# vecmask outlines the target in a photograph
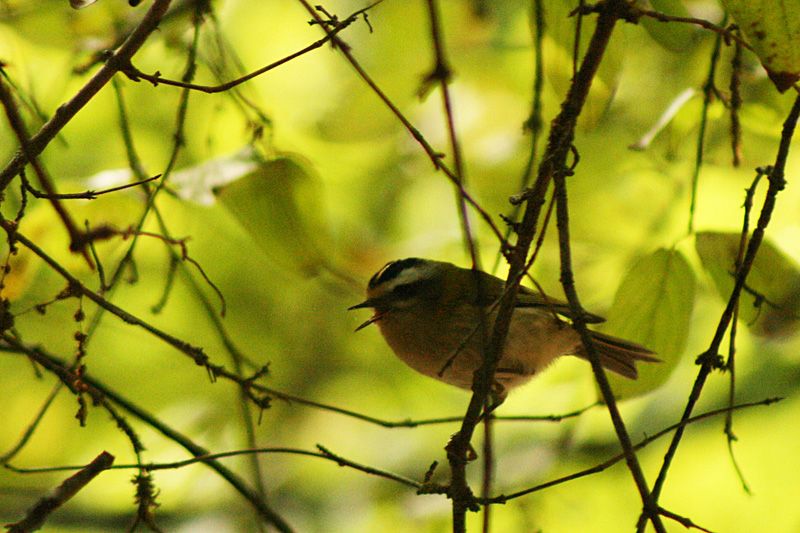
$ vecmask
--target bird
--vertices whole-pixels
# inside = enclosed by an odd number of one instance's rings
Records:
[[[389,262],[370,278],[366,291],[366,300],[348,309],[372,308],[375,313],[355,330],[360,330],[374,323],[396,356],[417,372],[463,389],[471,389],[475,372],[483,362],[484,335],[489,335],[497,315],[498,302],[505,290],[505,281],[480,270],[462,268],[448,262],[412,257]],[[497,405],[504,401],[508,391],[529,381],[562,355],[573,355],[589,360],[578,331],[566,319],[575,319],[569,304],[520,285],[507,337],[494,376],[491,394]],[[589,330],[595,349],[604,368],[630,379],[638,378],[636,362],[659,362],[654,352],[634,342]],[[592,324],[603,322],[603,317],[584,312],[584,322]]]

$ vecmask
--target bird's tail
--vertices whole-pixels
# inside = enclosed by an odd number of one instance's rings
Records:
[[[591,336],[603,367],[618,374],[631,379],[636,379],[638,375],[635,361],[654,362],[661,362],[658,358],[654,356],[654,352],[636,343],[594,331],[590,331]],[[582,358],[589,359],[582,347],[577,355]]]

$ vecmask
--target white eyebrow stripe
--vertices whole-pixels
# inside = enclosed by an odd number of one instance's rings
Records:
[[[432,270],[432,266],[427,264],[415,264],[403,270],[391,279],[381,284],[389,291],[401,285],[409,284],[431,278],[430,273]]]

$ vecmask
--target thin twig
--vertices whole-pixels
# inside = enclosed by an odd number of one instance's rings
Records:
[[[700,171],[703,165],[705,142],[705,135],[708,119],[708,115],[712,99],[716,91],[714,80],[715,80],[716,71],[719,60],[722,41],[722,35],[717,35],[715,41],[710,60],[709,69],[703,89],[704,96],[700,119],[694,166],[691,182],[691,190],[688,225],[688,233],[691,235],[694,231],[694,220]]]
[[[730,129],[732,156],[732,163],[734,167],[740,166],[742,159],[742,129],[739,115],[743,101],[740,90],[741,76],[743,68],[742,63],[742,54],[743,46],[737,41],[734,47],[734,53],[731,62],[731,75],[729,87],[730,91]]]
[[[10,125],[20,144],[21,152],[32,166],[41,186],[45,189],[47,198],[66,229],[70,239],[70,251],[81,252],[90,266],[92,266],[92,262],[85,249],[87,241],[60,200],[53,181],[49,174],[33,149],[24,120],[20,114],[16,103],[2,76],[0,76],[0,101],[3,106]]]
[[[688,529],[696,529],[700,531],[707,533],[714,533],[714,532],[695,523],[688,517],[684,517],[668,510],[663,508],[659,508],[660,514],[670,519],[679,523],[683,526]]]
[[[133,402],[90,375],[86,373],[79,378],[94,398],[105,398],[125,410],[169,439],[177,443],[194,456],[208,456],[208,451],[146,411]],[[211,459],[202,461],[214,470],[243,496],[259,514],[266,521],[283,533],[291,533],[293,530],[290,525],[235,473],[217,461]],[[66,384],[73,383],[76,377],[65,362],[39,348],[29,347],[7,334],[1,334],[0,338],[15,349],[25,354],[56,375]]]
[[[753,200],[758,184],[763,176],[762,172],[758,171],[750,187],[746,190],[745,199],[743,205],[744,212],[738,252],[735,261],[735,270],[733,274],[734,278],[740,270],[747,245],[747,241],[750,230],[750,216],[753,205]],[[730,329],[728,357],[724,367],[729,376],[729,382],[728,401],[729,405],[733,405],[736,398],[736,343],[740,305],[738,300],[734,308]],[[727,439],[729,455],[736,473],[745,492],[749,494],[750,490],[743,473],[735,457],[733,450],[733,444],[737,439],[733,429],[733,412],[731,411],[726,416],[724,429]]]
[[[800,112],[800,96],[798,96],[784,122],[779,147],[774,165],[769,172],[769,186],[763,202],[758,222],[748,243],[747,250],[736,278],[735,283],[726,307],[721,316],[713,338],[707,350],[697,359],[701,366],[687,401],[682,419],[689,418],[699,398],[707,378],[712,370],[719,365],[719,349],[723,338],[731,322],[735,308],[762,242],[776,204],[777,195],[785,186],[784,172],[793,136]],[[660,494],[673,459],[683,436],[683,428],[678,428],[664,457],[661,469],[653,488],[653,496],[657,499]]]
[[[50,120],[42,126],[40,130],[29,139],[29,154],[17,153],[0,173],[0,192],[4,191],[13,178],[20,173],[29,156],[38,156],[72,118],[103,88],[119,69],[129,62],[131,57],[137,52],[156,28],[169,7],[171,0],[154,0],[149,10],[123,43],[109,58],[93,77],[77,92],[73,98],[58,108]]]
[[[566,296],[575,317],[574,326],[580,335],[582,343],[592,367],[596,381],[606,405],[619,441],[623,449],[627,466],[633,477],[643,503],[643,513],[653,525],[655,531],[666,531],[660,519],[656,502],[652,496],[642,469],[635,454],[631,439],[618,408],[614,395],[585,321],[576,288],[572,269],[566,184],[564,174],[559,172],[554,175],[557,221],[561,261],[561,281]]]
[[[336,463],[340,466],[347,466],[366,473],[395,481],[412,488],[418,489],[422,487],[421,483],[397,474],[360,464],[332,452],[324,446],[317,444],[317,452],[298,448],[280,447],[262,447],[205,454],[182,460],[158,463],[130,464],[119,464],[109,468],[115,470],[142,469],[146,471],[173,470],[217,460],[231,457],[250,456],[256,456],[264,454],[279,454],[298,455],[325,459]],[[33,468],[27,468],[5,465],[9,470],[22,474],[34,474],[76,470],[84,467],[78,466],[64,466]]]
[[[642,8],[637,6],[632,6],[639,16],[649,17],[661,22],[670,23],[685,23],[699,26],[718,34],[719,37],[723,37],[727,41],[733,41],[738,45],[752,51],[752,47],[736,32],[725,26],[725,22],[723,19],[723,25],[716,25],[709,21],[704,19],[692,17],[674,16],[655,11]]]
[[[768,398],[760,401],[749,402],[721,408],[696,415],[671,425],[647,437],[635,444],[633,448],[637,451],[647,446],[651,443],[672,432],[702,420],[720,415],[730,411],[758,406],[768,406],[783,400],[780,398]],[[604,471],[615,464],[625,460],[625,453],[620,453],[597,465],[523,490],[506,495],[499,495],[484,503],[505,503],[510,500],[514,499],[583,477]]]
[[[75,474],[69,477],[50,494],[40,499],[28,513],[25,518],[15,523],[5,525],[9,533],[25,533],[36,530],[42,527],[50,514],[59,508],[81,490],[99,474],[110,467],[114,460],[114,456],[104,451],[91,462]]]
[[[133,81],[144,80],[150,82],[155,88],[159,85],[167,85],[210,94],[225,92],[302,56],[309,52],[318,49],[334,38],[336,34],[348,27],[360,17],[383,1],[378,0],[371,4],[354,12],[343,20],[333,25],[325,25],[330,29],[323,38],[297,51],[243,76],[224,83],[212,86],[197,84],[179,80],[174,80],[162,77],[161,73],[147,74],[141,71],[130,63],[121,71]]]
[[[543,46],[545,27],[543,0],[533,0],[531,4],[532,13],[530,19],[532,46],[534,52],[533,65],[532,96],[531,111],[523,126],[523,131],[530,133],[530,141],[528,155],[520,177],[519,189],[523,190],[527,188],[533,178],[538,152],[538,147],[543,129],[543,114],[542,95],[544,83],[544,67]],[[516,231],[518,217],[523,204],[512,202],[512,209],[510,214],[504,216],[507,226],[504,236],[504,241],[508,241],[512,232]],[[503,257],[502,250],[498,250],[491,272],[495,273]],[[545,223],[541,234],[544,234]]]
[[[434,149],[422,134],[378,85],[351,53],[349,45],[335,34],[331,39],[332,43],[345,57],[359,76],[385,105],[421,147],[431,161],[435,169],[443,172],[454,185],[459,188],[459,193],[475,210],[491,230],[502,246],[506,249],[506,240],[492,218],[480,204],[464,188],[460,182],[455,171],[450,169],[442,160],[443,156],[441,152]],[[307,0],[298,0],[301,4],[323,30],[329,34],[331,31],[326,21]]]
[[[22,244],[40,258],[69,283],[70,290],[74,291],[75,295],[83,295],[105,310],[110,312],[128,324],[139,326],[190,357],[199,365],[204,366],[214,373],[207,356],[202,349],[180,340],[122,309],[88,288],[62,266],[40,248],[32,241],[16,230],[16,226],[8,220],[0,220],[0,226],[9,234],[9,238]]]
[[[141,180],[101,190],[97,191],[91,190],[75,193],[56,193],[52,195],[48,193],[43,193],[34,189],[29,186],[25,188],[36,198],[54,199],[78,199],[93,200],[102,195],[120,191],[148,183],[161,177],[161,173],[154,176]]]
[[[430,85],[437,84],[441,93],[450,148],[453,155],[454,172],[457,183],[457,197],[459,218],[463,237],[470,259],[475,278],[476,288],[479,295],[483,293],[481,278],[478,274],[482,269],[477,244],[473,238],[465,196],[465,170],[456,127],[452,100],[449,85],[452,74],[446,55],[442,28],[439,19],[439,10],[436,0],[427,0],[431,36],[434,52],[434,66],[423,82],[420,94],[426,93]],[[448,446],[447,450],[451,473],[451,479],[448,494],[452,502],[452,529],[454,533],[462,533],[466,531],[466,511],[474,506],[474,496],[466,478],[467,448],[456,448]],[[484,443],[484,460],[483,481],[484,491],[488,493],[493,458],[489,438]],[[486,315],[481,311],[478,323],[479,338],[485,342],[488,327]],[[473,387],[476,395],[481,390],[488,390],[489,386],[477,384]],[[480,376],[490,384],[494,380],[491,375]],[[488,393],[482,397],[485,406],[488,399]],[[487,436],[491,422],[487,421]],[[485,359],[488,354],[484,351]]]
[[[52,389],[39,411],[36,413],[17,443],[7,452],[0,456],[0,464],[5,465],[19,453],[25,446],[33,435],[61,389],[63,388],[63,384],[59,381]]]

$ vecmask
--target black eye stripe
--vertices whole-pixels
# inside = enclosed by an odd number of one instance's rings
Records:
[[[393,296],[403,299],[408,299],[413,297],[422,296],[431,292],[436,285],[436,281],[427,279],[401,284],[394,287],[391,292]]]
[[[369,282],[369,288],[372,288],[395,278],[403,271],[408,268],[421,264],[423,260],[416,258],[408,258],[388,263],[371,278]]]
[[[421,287],[421,284],[417,282],[418,283],[408,283],[399,285],[393,288],[392,293],[397,296],[406,297],[410,296],[418,292]]]

